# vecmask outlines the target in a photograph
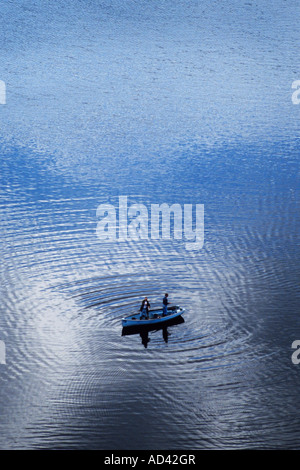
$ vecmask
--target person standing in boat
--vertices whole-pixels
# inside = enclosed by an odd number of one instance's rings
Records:
[[[149,316],[150,303],[149,302],[146,296],[145,298],[142,302],[141,309],[140,307],[141,314],[140,318],[144,318],[142,317],[148,318]]]
[[[167,308],[169,307],[167,307],[169,303],[168,298],[168,293],[166,293],[163,299],[163,316],[166,316],[168,313]]]

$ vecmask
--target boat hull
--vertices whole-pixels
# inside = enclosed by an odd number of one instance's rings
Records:
[[[122,328],[122,336],[134,335],[139,334],[142,336],[147,334],[149,332],[153,332],[153,331],[157,332],[161,330],[163,331],[169,327],[170,327],[184,323],[184,319],[183,316],[179,315],[179,316],[161,323],[155,324],[127,326]]]
[[[185,310],[180,307],[173,307],[170,309],[168,309],[168,314],[164,316],[162,314],[162,309],[158,309],[150,311],[150,318],[146,319],[140,318],[140,313],[131,315],[122,319],[122,326],[124,327],[143,326],[147,326],[158,325],[162,323],[167,322],[183,314]]]

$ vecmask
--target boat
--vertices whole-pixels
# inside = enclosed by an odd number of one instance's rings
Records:
[[[148,326],[156,325],[173,320],[175,318],[180,316],[184,313],[185,309],[178,306],[173,306],[167,309],[167,314],[163,316],[163,309],[161,308],[150,310],[149,314],[149,318],[142,317],[140,312],[136,313],[137,314],[132,314],[122,319],[122,326],[125,327]]]
[[[122,329],[122,336],[140,334],[141,336],[149,332],[155,332],[162,331],[164,336],[166,330],[170,327],[184,323],[184,318],[180,315],[174,318],[170,319],[169,319],[164,322],[156,324],[140,325],[136,325],[124,327]]]

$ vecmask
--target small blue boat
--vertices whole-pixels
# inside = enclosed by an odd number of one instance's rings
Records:
[[[140,312],[135,314],[130,315],[122,319],[122,327],[143,326],[150,326],[161,323],[170,321],[177,317],[178,317],[184,313],[185,309],[178,306],[173,306],[167,309],[167,315],[163,315],[163,311],[162,308],[150,310],[149,314],[149,318],[144,318]]]

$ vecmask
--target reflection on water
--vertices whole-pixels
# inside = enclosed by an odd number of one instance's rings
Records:
[[[298,135],[299,107],[292,105],[288,90],[296,75],[294,63],[298,51],[299,23],[295,5],[279,0],[257,4],[232,0],[211,6],[211,2],[148,2],[90,1],[68,0],[44,5],[20,0],[13,14],[9,4],[3,6],[6,17],[3,79],[7,85],[7,104],[1,107],[0,149],[1,159],[1,229],[0,340],[5,342],[6,364],[0,364],[0,447],[4,449],[162,449],[299,448],[299,368],[291,362],[291,343],[299,337],[299,209],[298,198],[299,142]],[[116,204],[120,194],[128,197],[129,204],[205,204],[205,239],[202,251],[188,252],[181,240],[150,240],[105,244],[96,237],[96,210],[100,203]],[[185,308],[184,322],[122,335],[122,317],[136,311],[146,295],[154,308],[167,291],[171,302]]]
[[[180,316],[173,319],[160,326],[156,325],[148,326],[141,326],[123,327],[122,332],[122,336],[133,335],[139,335],[144,346],[146,349],[151,338],[149,338],[149,333],[152,332],[156,333],[161,332],[165,343],[168,343],[169,334],[173,334],[170,331],[170,327],[179,324],[184,323],[184,319]]]

